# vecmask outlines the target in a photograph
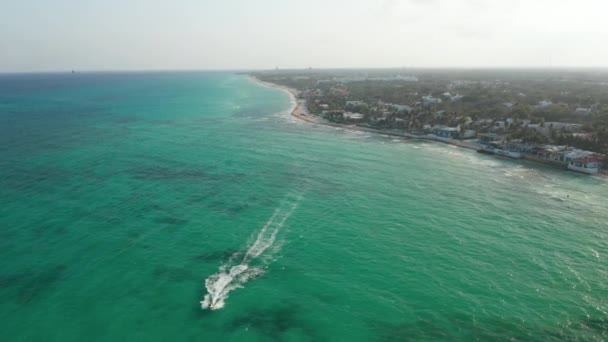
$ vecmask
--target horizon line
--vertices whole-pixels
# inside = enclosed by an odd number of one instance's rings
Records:
[[[323,71],[340,70],[423,70],[460,70],[465,71],[488,70],[588,70],[597,70],[608,71],[608,66],[444,66],[440,67],[436,66],[388,66],[386,67],[287,67],[283,68],[279,67],[271,68],[168,68],[132,69],[53,69],[27,70],[17,70],[13,71],[7,70],[0,70],[0,74],[21,74],[66,73],[134,73],[157,72],[257,72],[280,71],[304,71],[319,70]]]

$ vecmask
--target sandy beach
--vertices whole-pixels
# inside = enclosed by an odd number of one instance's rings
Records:
[[[298,97],[299,91],[296,89],[272,83],[262,81],[254,76],[250,76],[253,81],[263,86],[267,87],[281,90],[287,93],[291,98],[292,106],[289,111],[291,115],[298,119],[311,123],[318,124],[334,126],[342,126],[326,122],[322,119],[316,116],[312,115],[308,112],[305,99],[299,99]]]

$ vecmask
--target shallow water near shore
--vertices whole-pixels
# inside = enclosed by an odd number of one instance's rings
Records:
[[[495,158],[444,144],[417,142],[400,143],[391,137],[306,124],[289,116],[290,98],[284,92],[258,85],[246,76],[224,73],[59,74],[0,75],[0,258],[0,326],[6,341],[156,340],[265,341],[523,340],[527,341],[600,340],[608,339],[608,184],[602,179]],[[207,311],[200,307],[210,289],[222,297],[222,307]]]

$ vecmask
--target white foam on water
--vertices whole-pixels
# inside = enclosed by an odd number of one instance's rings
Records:
[[[264,273],[264,269],[267,264],[269,259],[267,254],[271,254],[279,250],[280,245],[275,245],[276,237],[287,220],[298,206],[297,202],[276,208],[274,212],[270,218],[258,232],[254,240],[249,244],[245,253],[239,252],[232,255],[228,261],[220,266],[218,272],[208,277],[205,281],[205,285],[207,292],[201,304],[202,309],[206,309],[215,310],[220,309],[224,306],[230,292],[235,289],[242,288],[246,282]]]

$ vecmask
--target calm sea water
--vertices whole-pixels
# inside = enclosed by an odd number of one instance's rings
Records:
[[[246,77],[227,73],[128,73],[120,74],[40,74],[0,76],[0,330],[5,341],[182,341],[270,341],[523,340],[527,341],[598,340],[608,339],[608,183],[601,179],[489,157],[439,144],[398,142],[386,137],[298,123],[289,117],[290,97],[279,91],[258,86]],[[200,303],[209,291],[216,297],[215,310],[203,310]]]

